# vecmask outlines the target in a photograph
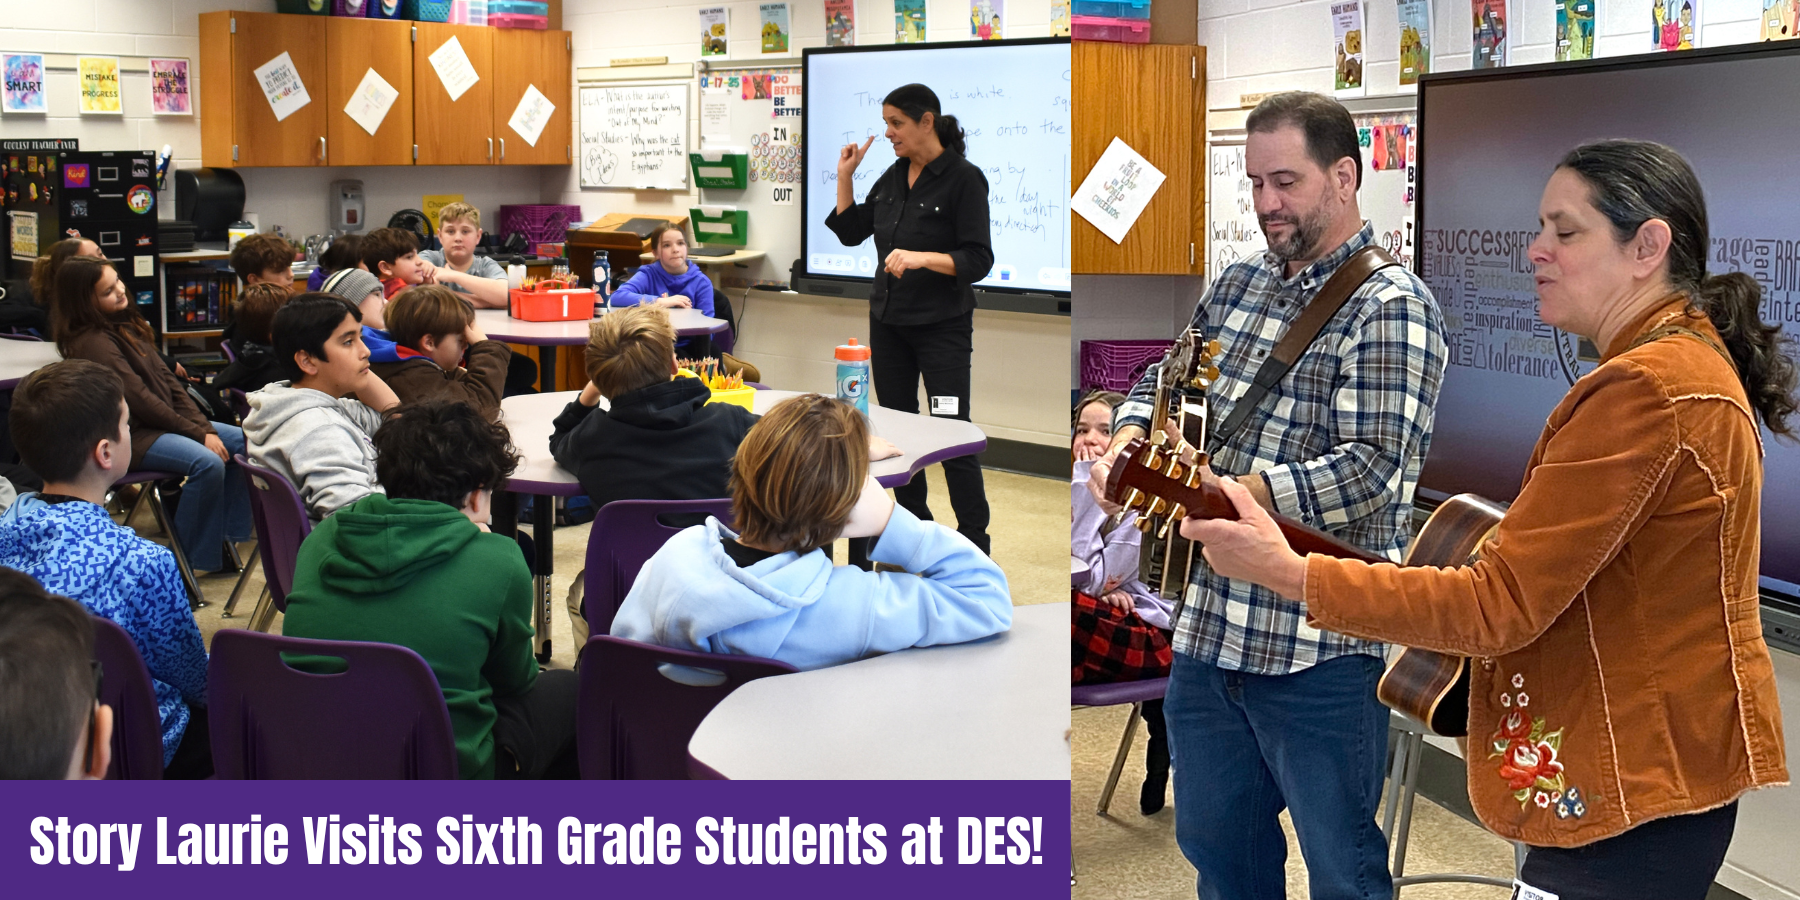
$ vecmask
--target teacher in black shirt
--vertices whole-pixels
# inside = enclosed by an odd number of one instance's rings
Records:
[[[875,138],[842,148],[838,163],[837,206],[824,223],[849,247],[873,237],[883,269],[875,275],[871,297],[870,339],[872,374],[878,402],[887,409],[918,413],[918,385],[922,376],[931,415],[969,420],[974,283],[986,277],[992,265],[987,179],[978,167],[964,159],[965,137],[954,116],[943,115],[937,95],[923,84],[906,84],[883,99],[882,116],[897,159],[876,181],[862,204],[854,203],[854,174]],[[990,518],[980,465],[973,455],[942,462],[958,530],[985,553],[991,551],[987,527]],[[924,471],[895,491],[897,502],[923,520],[930,520]]]

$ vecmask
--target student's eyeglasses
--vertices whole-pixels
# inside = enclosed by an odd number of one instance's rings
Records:
[[[84,763],[84,771],[89,772],[93,771],[98,731],[97,725],[98,705],[102,702],[104,679],[103,667],[100,660],[90,660],[94,683],[95,708],[90,711],[86,755]]]

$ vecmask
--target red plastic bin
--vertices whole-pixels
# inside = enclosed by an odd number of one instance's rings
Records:
[[[1148,44],[1150,38],[1151,21],[1145,20],[1103,17],[1071,16],[1071,27],[1074,40],[1099,41]]]

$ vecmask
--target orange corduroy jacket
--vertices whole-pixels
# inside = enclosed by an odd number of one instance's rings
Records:
[[[1788,781],[1775,681],[1758,611],[1762,447],[1759,428],[1716,329],[1677,296],[1607,346],[1601,366],[1578,381],[1552,413],[1530,459],[1520,493],[1477,564],[1461,569],[1405,568],[1310,556],[1304,589],[1310,615],[1324,628],[1473,658],[1467,759],[1469,795],[1480,821],[1502,837],[1538,846],[1573,847],[1613,836],[1653,818],[1717,808],[1752,789]]]

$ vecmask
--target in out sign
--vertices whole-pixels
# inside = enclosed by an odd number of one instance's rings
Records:
[[[777,205],[794,205],[794,200],[795,188],[791,186],[772,187],[772,196],[773,202]]]
[[[770,142],[774,144],[784,145],[790,143],[789,130],[787,126],[776,125],[770,127]]]

